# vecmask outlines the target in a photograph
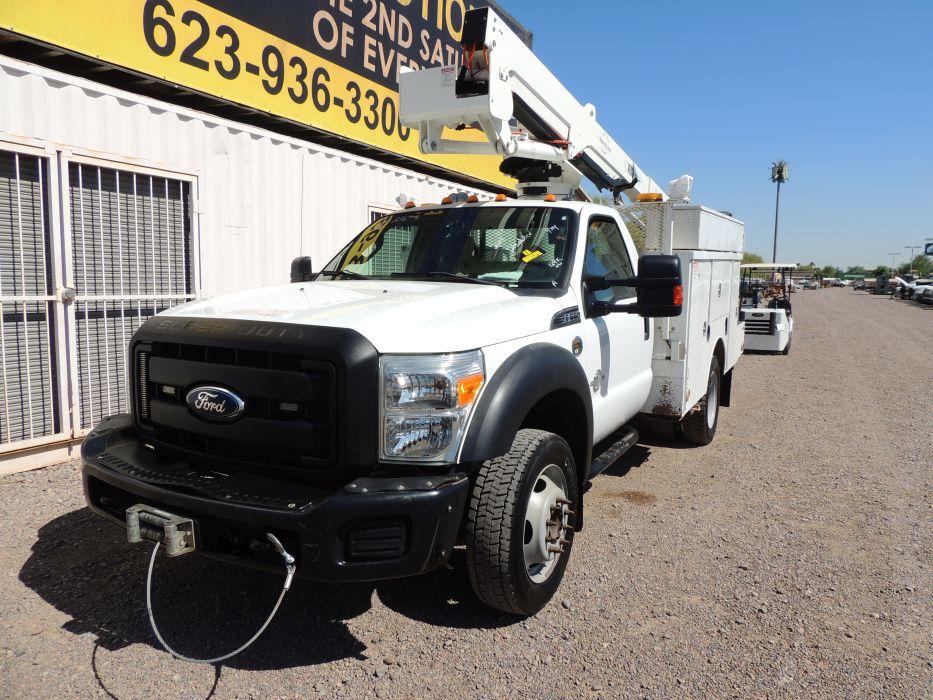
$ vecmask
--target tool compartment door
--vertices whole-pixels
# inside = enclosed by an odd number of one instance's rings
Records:
[[[686,361],[686,388],[684,398],[684,406],[685,410],[691,407],[705,395],[711,354],[710,300],[713,264],[710,260],[694,259],[690,262],[689,273],[690,277],[689,292],[690,313],[688,329]]]

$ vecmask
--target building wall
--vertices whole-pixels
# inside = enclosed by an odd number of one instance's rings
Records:
[[[1,267],[7,289],[0,285],[3,375],[0,379],[0,421],[15,415],[0,431],[0,473],[36,466],[67,455],[61,445],[80,439],[100,416],[126,411],[125,344],[135,328],[155,312],[191,298],[287,282],[291,258],[310,254],[318,270],[378,212],[396,209],[400,192],[430,203],[464,187],[460,185],[133,94],[0,55],[0,149],[4,154],[3,187],[8,196],[0,202]],[[128,219],[135,210],[151,214],[148,234],[133,230]],[[152,249],[142,270],[133,250],[142,239]],[[77,300],[64,301],[59,292],[64,287],[77,287]],[[20,278],[29,298],[13,288]],[[159,277],[159,283],[148,284],[147,276]]]
[[[388,210],[399,208],[394,199],[402,192],[425,201],[437,201],[453,191],[474,191],[446,181],[197,112],[181,108],[0,56],[0,138],[25,137],[65,150],[91,151],[104,158],[156,167],[177,174],[195,177],[197,189],[195,232],[199,239],[200,267],[199,294],[209,295],[287,281],[289,261],[297,255],[311,255],[318,269],[370,221],[370,207]]]

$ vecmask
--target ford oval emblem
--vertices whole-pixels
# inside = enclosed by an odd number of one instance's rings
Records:
[[[191,412],[198,417],[213,422],[229,422],[239,417],[245,411],[245,401],[230,390],[214,386],[199,386],[190,390],[186,396],[186,402]]]

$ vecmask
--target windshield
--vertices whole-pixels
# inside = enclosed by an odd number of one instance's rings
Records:
[[[572,258],[574,211],[567,209],[537,206],[469,207],[402,212],[385,216],[375,221],[350,242],[324,269],[321,274],[334,279],[435,279],[440,281],[485,283],[514,287],[554,288],[563,286]]]

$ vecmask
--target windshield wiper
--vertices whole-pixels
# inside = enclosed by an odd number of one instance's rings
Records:
[[[492,281],[468,277],[445,271],[428,271],[426,272],[397,272],[391,273],[391,277],[428,278],[449,279],[457,282],[497,286],[501,286],[497,283]]]
[[[343,269],[345,270],[324,270],[319,272],[318,275],[326,275],[335,278],[343,277],[349,279],[356,279],[365,280],[371,277]]]

